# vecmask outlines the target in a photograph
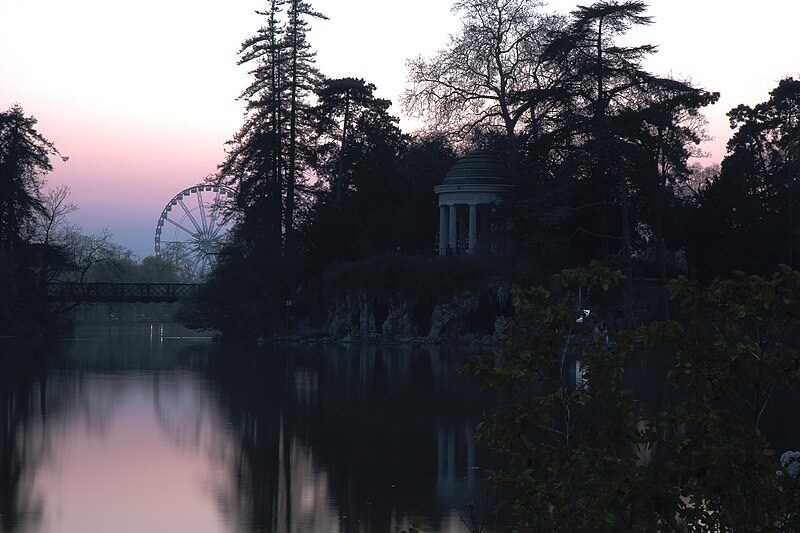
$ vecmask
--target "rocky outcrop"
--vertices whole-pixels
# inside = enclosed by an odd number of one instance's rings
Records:
[[[470,315],[478,310],[481,295],[469,292],[458,295],[454,295],[450,301],[436,305],[431,318],[431,327],[428,336],[434,339],[449,341],[456,341],[466,335],[476,333],[471,331]]]
[[[446,342],[469,341],[494,342],[499,336],[503,317],[514,313],[510,303],[510,284],[503,281],[493,281],[483,292],[468,291],[448,297],[434,303],[427,303],[397,295],[388,300],[373,297],[358,289],[349,290],[333,301],[329,307],[326,324],[326,335],[341,339],[362,339],[381,338],[385,339],[412,338],[434,342]]]
[[[380,329],[381,335],[392,337],[402,337],[419,336],[420,332],[418,327],[414,325],[412,318],[417,302],[413,299],[407,299],[397,298],[388,304],[388,310],[387,315]]]
[[[375,326],[375,318],[371,303],[366,294],[361,291],[347,291],[344,296],[335,300],[329,311],[326,326],[327,334],[336,337],[375,337],[377,333]]]

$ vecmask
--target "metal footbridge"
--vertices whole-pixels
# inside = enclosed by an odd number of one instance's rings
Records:
[[[193,295],[197,292],[201,284],[185,283],[87,283],[65,282],[52,282],[47,285],[47,300],[57,302],[92,303],[134,303],[138,302],[167,303],[176,302]]]

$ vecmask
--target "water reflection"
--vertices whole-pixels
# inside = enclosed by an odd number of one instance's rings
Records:
[[[480,411],[480,398],[474,387],[453,375],[452,361],[441,354],[423,350],[364,348],[284,348],[215,359],[208,376],[217,382],[221,400],[242,449],[230,471],[235,473],[224,499],[240,506],[233,514],[240,529],[263,531],[330,531],[333,523],[338,531],[397,531],[410,515],[423,515],[438,528],[460,530],[453,505],[464,506],[488,488],[476,472],[480,462],[471,433]]]
[[[46,418],[45,401],[47,381],[42,369],[41,353],[36,346],[30,346],[28,357],[21,360],[0,357],[0,525],[3,531],[18,531],[18,525],[25,524],[35,527],[40,523],[44,504],[33,490],[33,475],[45,454],[42,436]]]
[[[488,464],[487,450],[475,446],[472,432],[485,402],[474,383],[454,375],[455,354],[436,350],[339,347],[223,347],[201,338],[180,338],[185,332],[136,325],[79,330],[78,339],[48,344],[3,342],[0,358],[0,516],[3,531],[344,531],[397,531],[422,514],[433,531],[464,531],[454,507],[465,508],[470,501],[483,501],[489,488],[478,470]]]

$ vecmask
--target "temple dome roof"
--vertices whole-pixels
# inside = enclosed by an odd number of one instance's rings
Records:
[[[482,150],[475,150],[457,159],[446,175],[442,185],[478,184],[508,184],[511,179],[506,165],[499,159],[490,153]]]

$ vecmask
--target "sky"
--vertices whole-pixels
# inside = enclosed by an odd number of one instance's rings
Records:
[[[71,218],[90,234],[108,226],[116,241],[140,256],[152,255],[155,227],[162,209],[179,191],[203,181],[224,158],[225,144],[242,125],[243,104],[235,99],[249,82],[247,66],[236,66],[239,44],[258,30],[263,20],[253,12],[266,6],[266,0],[141,0],[134,2],[99,0],[0,0],[0,110],[17,103],[39,120],[38,128],[70,161],[54,161],[55,170],[49,176],[49,185],[68,184],[80,209]],[[722,93],[719,102],[705,110],[713,140],[702,147],[710,154],[703,164],[721,161],[730,131],[725,113],[740,103],[754,105],[765,100],[781,78],[800,75],[796,22],[800,17],[800,0],[651,0],[649,12],[655,23],[631,32],[626,38],[632,44],[656,44],[660,50],[644,64],[652,73],[690,80],[695,86]],[[451,0],[314,0],[312,5],[330,19],[313,21],[309,39],[317,55],[317,68],[328,77],[361,77],[377,86],[376,95],[397,102],[406,84],[406,59],[419,55],[430,56],[446,46],[449,34],[458,33],[459,20],[451,11]],[[545,10],[568,12],[582,1],[552,0]],[[397,104],[391,111],[401,118],[401,128],[410,133],[418,122],[404,116]]]

